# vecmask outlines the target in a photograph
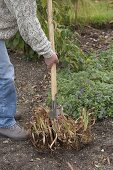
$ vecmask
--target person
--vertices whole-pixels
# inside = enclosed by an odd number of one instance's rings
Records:
[[[48,67],[51,67],[53,64],[58,62],[58,58],[56,53],[52,51],[51,44],[47,38],[41,27],[40,23],[37,17],[37,9],[36,0],[0,0],[0,136],[4,135],[2,136],[8,137],[15,140],[20,140],[27,139],[29,136],[29,132],[27,131],[23,128],[18,125],[16,121],[16,92],[14,82],[14,67],[9,58],[5,44],[5,39],[9,39],[15,35],[18,29],[24,41],[35,51],[40,55],[44,56],[45,63],[46,63]]]

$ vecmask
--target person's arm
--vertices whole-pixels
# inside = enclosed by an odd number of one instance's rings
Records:
[[[51,44],[48,40],[46,36],[41,27],[39,20],[38,20],[36,11],[37,9],[36,1],[34,0],[4,0],[7,6],[10,11],[10,12],[14,14],[17,21],[17,23],[19,30],[20,33],[25,42],[30,45],[32,49],[38,53],[39,55],[43,55],[45,58],[49,58],[52,56],[54,56],[54,52],[52,51]]]

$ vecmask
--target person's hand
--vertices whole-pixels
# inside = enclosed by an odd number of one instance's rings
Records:
[[[49,58],[45,58],[45,62],[48,68],[51,68],[54,63],[58,63],[59,62],[58,59],[57,55],[55,53]]]

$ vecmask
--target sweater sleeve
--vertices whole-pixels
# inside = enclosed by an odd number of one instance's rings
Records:
[[[52,51],[51,44],[48,40],[45,34],[42,29],[39,21],[37,17],[37,9],[36,0],[5,0],[5,2],[7,6],[10,11],[15,17],[17,21],[17,26],[18,24],[19,31],[22,37],[27,44],[31,46],[31,48],[35,51],[40,55],[42,55],[46,58],[52,57],[51,56],[54,52]]]

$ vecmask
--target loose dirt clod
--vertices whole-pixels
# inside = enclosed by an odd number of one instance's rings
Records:
[[[60,147],[64,147],[68,148],[72,147],[76,149],[80,148],[82,146],[91,142],[92,138],[91,131],[91,126],[94,124],[95,120],[93,116],[84,109],[82,111],[80,118],[76,120],[74,120],[70,117],[66,115],[62,114],[59,115],[58,118],[50,121],[48,114],[48,111],[41,107],[39,107],[34,110],[34,114],[31,119],[30,123],[30,127],[32,139],[32,142],[34,146],[40,149],[56,149]],[[52,127],[51,125],[52,122]]]

